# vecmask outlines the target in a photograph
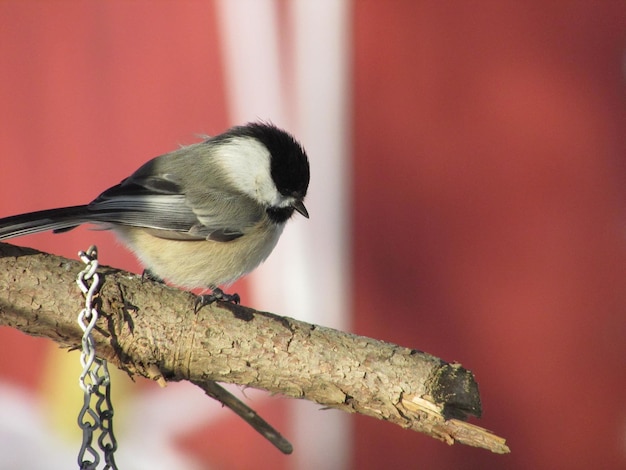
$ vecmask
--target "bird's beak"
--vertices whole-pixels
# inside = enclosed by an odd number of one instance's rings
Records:
[[[307,210],[302,201],[298,200],[291,204],[293,208],[302,215],[306,218],[310,218]]]

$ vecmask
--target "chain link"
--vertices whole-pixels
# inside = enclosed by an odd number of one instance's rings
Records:
[[[85,269],[78,274],[77,283],[85,298],[85,304],[78,316],[78,323],[83,331],[81,356],[80,361],[83,368],[79,380],[79,384],[84,393],[84,403],[78,417],[78,424],[83,432],[83,438],[78,457],[79,469],[97,470],[101,458],[101,453],[104,457],[105,469],[117,470],[114,458],[114,453],[117,449],[117,444],[113,432],[113,408],[110,396],[111,387],[107,364],[105,360],[96,357],[94,340],[91,333],[98,319],[98,311],[94,304],[94,300],[100,286],[100,277],[96,271],[98,267],[97,250],[96,246],[92,246],[85,252],[79,252],[79,256],[86,265]],[[95,433],[99,433],[98,442],[99,450],[95,448],[93,440]]]

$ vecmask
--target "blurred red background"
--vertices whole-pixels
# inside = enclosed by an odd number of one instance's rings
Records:
[[[459,445],[449,446],[369,417],[349,416],[352,433],[344,443],[351,450],[345,468],[529,469],[625,468],[626,464],[626,288],[625,202],[626,100],[625,87],[626,5],[621,2],[429,2],[364,0],[350,3],[346,37],[350,54],[348,126],[350,169],[346,185],[350,201],[345,234],[350,251],[351,331],[423,350],[449,361],[458,361],[477,374],[485,413],[476,423],[506,438],[513,452],[506,457]],[[214,2],[8,2],[0,2],[0,141],[3,151],[0,184],[0,215],[86,202],[150,158],[195,140],[196,134],[221,132],[231,123],[218,16]],[[236,420],[227,418],[181,438],[180,449],[206,463],[206,468],[309,468],[294,457],[282,456]],[[50,345],[4,328],[0,330],[0,381],[42,393],[41,377]],[[138,265],[108,234],[80,229],[61,236],[42,234],[14,242],[71,257],[94,242],[100,247],[102,263],[139,271]],[[275,401],[260,408],[279,427],[288,426],[289,412]],[[283,27],[291,2],[277,3]],[[319,102],[313,119],[323,120],[327,103]],[[286,45],[292,32],[287,26],[280,32]]]

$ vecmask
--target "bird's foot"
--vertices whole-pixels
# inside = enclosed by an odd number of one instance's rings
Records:
[[[142,281],[148,280],[162,284],[166,283],[163,279],[157,275],[152,271],[151,270],[146,268],[143,272],[142,275]]]
[[[214,288],[210,294],[197,295],[195,302],[194,311],[196,313],[205,306],[213,303],[217,301],[227,302],[236,304],[240,304],[240,297],[237,293],[231,294],[225,294],[222,290],[218,288]]]

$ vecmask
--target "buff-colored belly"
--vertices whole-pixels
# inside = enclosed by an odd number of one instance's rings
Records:
[[[133,251],[145,267],[158,276],[176,285],[187,288],[214,287],[232,282],[243,275],[251,271],[267,258],[275,246],[282,231],[283,227],[263,221],[264,227],[258,226],[246,235],[228,242],[204,241],[191,241],[173,240],[156,237],[141,229],[132,227],[115,227],[114,231]]]

